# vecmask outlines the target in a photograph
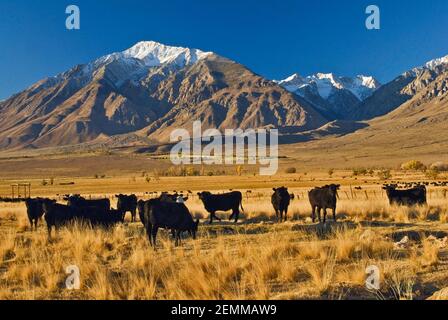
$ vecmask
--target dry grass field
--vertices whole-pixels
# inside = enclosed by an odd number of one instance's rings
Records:
[[[53,185],[42,186],[40,178],[3,179],[0,183],[0,195],[8,195],[10,183],[31,181],[33,196],[45,196],[60,199],[56,194],[79,193],[88,196],[109,196],[115,206],[114,193],[136,193],[140,198],[149,197],[145,192],[160,191],[194,191],[187,203],[193,215],[202,219],[198,240],[185,238],[181,247],[175,247],[167,232],[162,231],[157,252],[150,247],[141,224],[127,222],[110,230],[88,229],[76,225],[62,230],[52,241],[48,240],[43,222],[38,232],[30,232],[24,204],[0,203],[0,299],[285,299],[425,299],[448,286],[448,202],[445,188],[429,187],[428,206],[415,208],[391,207],[381,189],[382,181],[375,177],[351,177],[349,171],[336,171],[331,178],[326,172],[304,172],[265,178],[246,174],[242,176],[188,177],[164,177],[148,182],[136,173],[100,179],[89,177],[56,177]],[[230,189],[243,191],[245,212],[242,222],[237,225],[225,222],[210,226],[206,224],[207,215],[194,193],[201,190],[226,191]],[[343,186],[339,193],[338,222],[329,222],[324,226],[310,222],[310,209],[306,195],[310,187],[339,181]],[[275,223],[270,197],[272,187],[286,185],[297,196],[290,208],[290,221],[282,224]],[[65,268],[71,265],[79,266],[81,274],[81,290],[70,291],[65,288]],[[365,285],[366,267],[376,265],[381,272],[381,288],[377,291],[368,291]],[[394,172],[393,180],[414,181],[425,177],[402,172]],[[396,244],[407,236],[409,241],[401,245]],[[59,185],[70,180],[74,185]]]

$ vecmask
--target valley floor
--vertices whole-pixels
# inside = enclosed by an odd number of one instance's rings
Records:
[[[157,251],[151,249],[141,224],[128,222],[110,231],[85,229],[80,226],[64,229],[49,243],[43,223],[38,232],[30,232],[23,204],[0,203],[0,299],[425,299],[448,286],[448,200],[442,188],[430,188],[429,193],[429,207],[407,208],[390,207],[380,187],[373,183],[365,184],[362,191],[355,191],[345,184],[340,193],[338,223],[328,222],[325,226],[312,223],[306,193],[310,185],[322,183],[326,175],[315,173],[313,178],[305,182],[295,177],[266,182],[254,180],[258,185],[245,195],[243,222],[237,225],[225,222],[211,226],[206,224],[207,215],[197,197],[190,195],[187,205],[195,217],[202,219],[198,240],[186,238],[181,246],[176,248],[167,233],[162,232]],[[270,185],[288,185],[298,198],[291,204],[290,221],[282,224],[275,223],[270,202]],[[207,185],[201,178],[193,178],[186,184],[183,178],[162,178],[165,188],[171,189],[174,184],[182,188],[220,190],[217,185],[247,187],[245,177],[221,177]],[[111,195],[122,190],[131,191],[126,178],[96,185],[96,194]],[[66,268],[71,265],[79,266],[81,274],[81,289],[77,291],[65,290]],[[366,289],[366,268],[373,265],[380,269],[380,288],[377,292]],[[50,196],[51,192],[43,187],[37,187],[38,195]],[[89,186],[82,178],[72,191]],[[142,190],[146,184],[140,180],[134,186],[134,191]]]

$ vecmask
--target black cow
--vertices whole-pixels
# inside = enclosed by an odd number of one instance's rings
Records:
[[[123,215],[121,211],[112,209],[106,210],[103,208],[88,207],[82,208],[73,206],[57,204],[54,200],[44,199],[42,205],[48,230],[49,238],[51,238],[51,232],[54,227],[56,232],[60,229],[60,228],[76,221],[89,224],[93,227],[100,227],[109,228],[123,221]]]
[[[80,209],[72,206],[57,204],[56,201],[45,199],[42,205],[45,215],[45,219],[47,226],[49,238],[51,238],[51,232],[54,226],[55,230],[57,234],[58,229],[74,221],[78,216],[78,218],[82,216]]]
[[[386,192],[391,205],[402,205],[406,206],[421,205],[427,205],[427,191],[425,185],[420,185],[422,186],[415,187],[411,189],[403,190],[396,190],[396,186],[384,186],[383,188]]]
[[[111,208],[110,200],[108,199],[87,200],[84,198],[78,195],[70,195],[72,196],[67,196],[63,199],[67,201],[67,205],[71,207],[80,209],[83,208],[94,208],[102,210],[107,213]]]
[[[271,198],[271,202],[274,208],[276,215],[277,219],[279,222],[283,222],[283,213],[284,215],[284,221],[288,221],[287,220],[288,209],[290,204],[291,199],[291,195],[289,193],[287,188],[283,187],[279,188],[274,188],[274,193]]]
[[[145,225],[146,227],[145,217],[144,213],[146,204],[150,202],[149,201],[139,200],[137,204],[137,209],[139,214],[140,220],[144,227]],[[174,203],[178,203],[176,199],[177,199],[176,196],[172,195],[168,195],[168,198],[166,195],[168,194],[165,194],[155,200],[159,200],[163,202]],[[176,232],[172,228],[171,232],[174,239],[176,238]],[[188,200],[188,197],[187,199],[183,198],[184,201]]]
[[[222,220],[216,216],[216,212],[221,211],[227,211],[232,210],[232,214],[229,218],[229,220],[235,219],[235,223],[238,223],[240,212],[240,206],[244,213],[244,209],[242,205],[242,199],[243,197],[241,192],[235,191],[233,192],[218,195],[214,195],[209,192],[202,192],[197,194],[203,203],[205,208],[210,214],[210,224],[212,224],[214,218],[220,221]]]
[[[31,230],[33,230],[33,228],[37,231],[39,221],[42,217],[44,215],[43,206],[42,206],[45,199],[39,198],[35,198],[37,199],[27,199],[26,198],[25,203],[27,210],[27,215],[31,226]]]
[[[322,222],[321,217],[321,211],[324,210],[324,216],[323,223],[326,223],[327,209],[332,209],[334,221],[336,222],[337,192],[341,186],[339,185],[332,184],[323,187],[314,189],[309,192],[309,199],[312,209],[312,218],[314,224],[316,217],[316,208],[318,211],[318,216],[319,222]]]
[[[117,200],[118,198],[117,206],[117,210],[122,212],[123,216],[123,220],[127,212],[130,212],[132,216],[132,222],[136,222],[137,207],[137,203],[138,199],[137,199],[136,195],[125,195],[119,194],[121,195],[116,195]]]
[[[187,230],[195,240],[199,223],[199,219],[195,222],[187,207],[183,204],[177,203],[166,202],[159,199],[153,199],[148,201],[144,205],[144,216],[145,226],[149,240],[152,246],[156,247],[156,240],[159,227],[175,231],[175,236],[176,246],[180,245],[181,238],[181,234]]]
[[[162,195],[158,198],[157,199],[164,202],[177,203],[178,203],[178,201],[179,195],[175,194],[176,195],[172,195],[167,193],[162,193]],[[144,216],[144,212],[145,204],[149,201],[139,200],[137,203],[137,210],[141,221],[144,226],[145,224]],[[188,197],[181,198],[184,202],[188,200]]]

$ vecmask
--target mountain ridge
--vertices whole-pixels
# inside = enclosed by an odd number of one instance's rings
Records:
[[[167,143],[171,131],[177,128],[191,130],[193,121],[201,121],[204,129],[215,128],[219,129],[278,128],[286,141],[322,139],[332,136],[351,136],[359,133],[387,132],[386,126],[400,127],[407,132],[396,134],[404,136],[418,128],[432,132],[431,125],[437,128],[445,116],[445,101],[448,88],[448,56],[432,60],[421,66],[409,70],[383,86],[372,76],[341,77],[330,73],[319,73],[305,78],[296,73],[283,81],[271,81],[253,72],[243,65],[214,53],[194,49],[168,46],[152,41],[142,41],[126,50],[103,56],[89,63],[76,66],[55,76],[40,80],[23,91],[0,102],[0,124],[3,130],[0,134],[0,149],[29,149],[87,144],[122,143],[148,144]],[[406,123],[404,127],[399,122]]]
[[[0,123],[5,130],[0,134],[0,148],[42,148],[106,140],[117,135],[136,134],[144,138],[165,141],[168,136],[167,131],[198,119],[210,127],[246,128],[275,127],[298,131],[311,129],[322,125],[328,121],[306,101],[288,92],[271,81],[265,79],[239,64],[210,52],[205,52],[195,49],[165,46],[154,42],[141,42],[123,52],[104,56],[90,63],[76,66],[69,70],[54,77],[41,80],[27,89],[0,104],[2,116]]]

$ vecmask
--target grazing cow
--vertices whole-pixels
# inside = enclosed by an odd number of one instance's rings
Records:
[[[283,187],[279,188],[275,188],[273,189],[274,193],[271,198],[271,201],[275,211],[277,219],[279,222],[283,222],[283,213],[284,215],[284,221],[288,221],[287,220],[288,209],[290,204],[291,199],[291,195],[289,193],[287,188]]]
[[[402,205],[406,206],[421,205],[427,205],[427,191],[425,185],[420,185],[422,186],[415,187],[411,189],[403,190],[396,190],[396,186],[384,186],[383,188],[386,192],[391,205]]]
[[[176,195],[162,194],[163,195],[155,200],[159,200],[163,202],[173,203],[184,204],[184,202],[188,200],[188,198],[183,198],[179,195],[176,199]],[[138,213],[139,213],[140,220],[145,227],[146,225],[144,212],[146,204],[150,201],[146,201],[140,200],[137,204]],[[174,239],[176,238],[176,232],[172,228],[171,232]]]
[[[78,195],[73,195],[69,196],[65,196],[64,198],[67,202],[67,206],[80,209],[85,208],[96,208],[104,211],[107,212],[109,211],[111,207],[109,199],[87,200],[84,198]]]
[[[238,223],[240,212],[240,206],[244,213],[244,209],[242,205],[242,199],[243,197],[241,192],[235,191],[233,192],[218,195],[214,195],[209,192],[204,192],[198,193],[199,198],[203,203],[205,208],[210,214],[210,224],[212,224],[214,218],[220,221],[222,220],[216,216],[216,212],[221,211],[227,211],[232,210],[232,214],[229,218],[229,220],[235,219],[235,223]]]
[[[31,226],[31,230],[33,230],[33,228],[37,231],[39,221],[42,217],[44,215],[43,206],[42,206],[45,199],[37,198],[35,199],[27,199],[26,198],[25,203],[27,210],[27,215]]]
[[[316,208],[318,211],[318,216],[319,222],[322,222],[321,217],[321,211],[324,210],[324,216],[323,223],[326,223],[327,209],[332,209],[334,221],[336,222],[337,193],[340,187],[340,185],[331,184],[323,187],[314,189],[309,192],[309,199],[312,209],[312,218],[314,224],[316,217]]]
[[[195,240],[199,223],[199,219],[195,222],[187,207],[183,204],[162,201],[159,199],[153,199],[148,201],[144,205],[144,216],[145,226],[149,240],[152,246],[156,247],[156,240],[159,227],[171,230],[175,232],[175,237],[176,247],[181,243],[181,234],[187,230]]]
[[[138,199],[137,199],[136,195],[125,195],[119,194],[121,195],[116,195],[117,200],[118,198],[117,206],[117,210],[122,212],[123,216],[123,220],[127,212],[131,212],[132,218],[131,222],[136,222],[136,217],[137,203]]]

